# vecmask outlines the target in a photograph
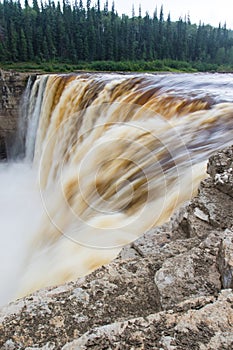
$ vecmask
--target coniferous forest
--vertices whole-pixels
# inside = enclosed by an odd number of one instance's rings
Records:
[[[132,8],[132,16],[118,14],[114,4],[109,8],[108,0],[102,5],[99,0],[95,4],[88,0],[84,5],[82,0],[70,4],[69,0],[41,2],[34,0],[30,6],[27,0],[23,6],[19,0],[3,0],[0,4],[0,63],[31,62],[38,63],[49,62],[61,62],[74,65],[78,68],[87,67],[97,70],[162,70],[167,67],[203,70],[218,70],[221,66],[233,71],[233,31],[220,24],[217,28],[205,24],[201,22],[197,25],[192,23],[189,17],[172,21],[170,14],[164,19],[163,7],[155,11],[151,17],[148,13],[142,14],[141,8],[137,9]]]

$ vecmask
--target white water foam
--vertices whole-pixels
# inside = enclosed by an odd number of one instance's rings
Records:
[[[208,104],[203,80],[195,85],[195,100],[190,100],[191,82],[185,99],[180,89],[185,87],[183,76],[178,78],[165,77],[165,88],[159,85],[161,81],[125,77],[102,86],[99,77],[53,76],[39,77],[28,94],[24,119],[23,141],[26,132],[26,159],[32,160],[36,140],[35,155],[32,167],[26,163],[0,165],[0,220],[1,224],[0,271],[1,284],[0,304],[4,304],[16,297],[24,296],[40,288],[64,283],[78,278],[111,261],[117,254],[120,248],[136,238],[151,227],[162,223],[167,220],[178,205],[189,199],[205,174],[205,162],[212,152],[232,142],[232,123],[233,103]],[[180,94],[166,94],[173,83]],[[201,96],[205,100],[197,100]]]
[[[0,306],[14,298],[19,284],[25,258],[28,253],[29,248],[32,237],[31,236],[40,219],[42,211],[40,196],[36,183],[36,174],[28,164],[24,163],[16,163],[12,164],[0,164],[0,220],[1,224],[0,237],[0,255],[1,259],[0,268],[0,279],[1,283],[0,294]]]

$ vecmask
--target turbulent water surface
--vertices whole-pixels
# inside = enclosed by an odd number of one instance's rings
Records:
[[[232,143],[233,115],[233,76],[216,74],[144,75],[89,74],[73,75],[45,75],[29,81],[25,94],[16,147],[19,157],[0,167],[1,205],[0,211],[1,229],[1,280],[0,303],[4,303],[14,298],[25,295],[39,288],[65,282],[86,274],[114,258],[122,246],[135,239],[147,230],[166,221],[177,207],[195,193],[200,179],[204,177],[207,158],[216,150]]]

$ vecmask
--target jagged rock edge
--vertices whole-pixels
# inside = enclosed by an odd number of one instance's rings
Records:
[[[193,310],[193,303],[198,300],[202,300],[201,306],[197,303],[196,309],[213,305],[225,295],[224,303],[229,303],[230,307],[227,312],[229,318],[223,320],[223,325],[220,329],[208,327],[204,324],[197,326],[205,329],[208,339],[200,338],[201,349],[231,349],[233,344],[233,316],[232,289],[221,291],[226,288],[232,288],[233,256],[232,246],[233,238],[233,224],[232,213],[233,203],[231,192],[233,185],[231,181],[231,172],[233,160],[233,147],[229,147],[210,158],[208,165],[208,172],[211,176],[201,183],[198,195],[167,224],[148,233],[128,247],[123,249],[120,255],[114,262],[75,282],[55,288],[48,288],[9,305],[0,311],[2,338],[2,349],[61,349],[72,349],[72,341],[81,343],[80,349],[85,349],[91,344],[92,349],[102,349],[106,340],[111,341],[110,335],[104,333],[98,338],[98,332],[106,325],[111,325],[106,328],[110,330],[112,324],[136,324],[135,328],[129,330],[133,334],[137,334],[137,323],[153,314],[155,318],[164,315],[165,318],[178,312],[187,314]],[[173,297],[175,281],[167,284],[155,279],[162,270],[166,276],[167,271],[173,271],[175,261],[181,262],[189,259],[194,270],[200,268],[199,274],[209,279],[207,285],[202,285],[193,277],[192,285],[194,289],[188,294],[184,287],[179,295]],[[148,343],[147,348],[159,349],[162,345],[166,350],[178,345],[180,349],[185,349],[185,332],[182,333],[183,340],[178,343],[170,336],[166,336],[163,341],[154,339],[153,345]],[[116,334],[119,339],[110,344],[112,349],[118,349],[120,345],[124,343],[124,349],[130,349],[132,340],[138,344],[137,349],[144,349],[143,331],[134,340],[130,339],[128,332],[123,339]],[[209,278],[199,263],[204,261],[212,268]],[[122,307],[121,314],[117,315],[117,307],[113,311],[114,299]],[[74,322],[73,327],[66,329],[68,319],[70,324],[74,317],[79,318],[79,324]],[[76,300],[76,310],[70,309],[69,300]],[[201,333],[195,330],[196,343]],[[88,309],[88,315],[81,315],[84,308]],[[144,297],[151,297],[140,307]],[[119,293],[115,293],[120,284],[122,289]],[[136,303],[130,301],[132,297],[136,298]],[[88,343],[88,334],[93,336]],[[216,313],[222,311],[217,306]],[[144,282],[145,288],[139,289]],[[130,294],[134,287],[136,292]],[[151,282],[152,277],[157,283]],[[104,311],[106,304],[109,309]],[[191,278],[188,274],[186,281]],[[38,331],[38,324],[42,331]],[[91,319],[94,312],[95,318]],[[126,285],[124,290],[124,281]]]

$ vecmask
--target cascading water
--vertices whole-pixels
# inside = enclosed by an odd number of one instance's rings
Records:
[[[15,297],[24,295],[44,286],[59,284],[79,277],[108,262],[117,255],[122,246],[135,239],[147,230],[166,221],[180,204],[191,198],[205,172],[207,158],[216,150],[232,143],[233,115],[233,94],[232,75],[141,75],[133,76],[89,74],[39,76],[28,88],[24,114],[24,125],[27,125],[24,162],[1,166],[0,183],[4,191],[1,199],[2,243],[1,300],[2,304]],[[15,217],[12,224],[12,212]]]

